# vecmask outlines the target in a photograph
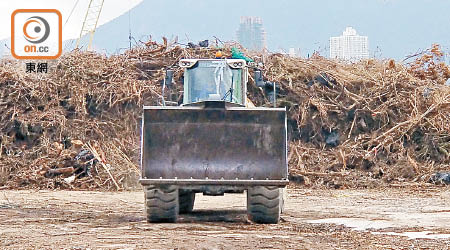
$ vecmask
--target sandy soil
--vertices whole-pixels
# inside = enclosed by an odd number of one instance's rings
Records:
[[[355,190],[324,190],[290,189],[282,222],[276,225],[256,225],[247,220],[245,208],[245,194],[231,194],[220,197],[211,197],[198,194],[193,214],[181,216],[177,224],[149,224],[144,221],[143,192],[116,192],[40,191],[0,191],[0,249],[436,249],[450,249],[450,189],[397,189]]]

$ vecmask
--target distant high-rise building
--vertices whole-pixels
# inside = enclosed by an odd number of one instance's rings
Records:
[[[367,36],[362,36],[358,35],[355,29],[351,27],[347,27],[341,36],[335,37],[330,37],[330,58],[335,59],[339,59],[352,61],[356,61],[369,58],[369,42]]]
[[[300,48],[289,48],[288,53],[289,56],[292,57],[300,57],[301,53]]]
[[[266,33],[263,27],[262,19],[258,17],[241,17],[240,22],[240,26],[237,32],[237,39],[240,44],[246,48],[250,50],[261,51],[266,49]]]

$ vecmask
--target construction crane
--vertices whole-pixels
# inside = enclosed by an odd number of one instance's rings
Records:
[[[97,26],[100,15],[104,2],[104,0],[90,0],[87,12],[86,13],[82,28],[80,34],[79,38],[77,40],[76,47],[78,48],[80,45],[81,40],[84,35],[89,34],[88,50],[92,50],[92,43],[95,31],[96,31]]]

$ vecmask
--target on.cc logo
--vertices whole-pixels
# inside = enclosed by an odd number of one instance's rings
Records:
[[[11,15],[11,54],[18,59],[25,59],[46,60],[58,58],[62,52],[62,17],[60,12],[55,9],[16,9]]]
[[[29,18],[28,18],[26,22],[23,27],[23,33],[26,40],[32,43],[36,44],[44,42],[48,37],[50,33],[50,27],[48,23],[44,18],[38,16],[34,16]],[[30,32],[30,26],[31,28],[31,32],[35,33],[33,34],[29,34]]]

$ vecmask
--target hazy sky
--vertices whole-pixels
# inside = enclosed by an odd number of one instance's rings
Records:
[[[99,51],[110,53],[117,53],[129,47],[129,30],[136,41],[152,38],[160,42],[163,35],[169,38],[177,36],[181,42],[195,42],[206,39],[212,39],[214,35],[224,41],[235,40],[240,16],[258,16],[262,18],[267,35],[267,42],[270,51],[277,52],[281,49],[300,48],[302,57],[317,51],[328,57],[329,37],[341,35],[346,26],[353,26],[358,33],[369,37],[370,55],[385,58],[402,59],[406,56],[430,47],[434,43],[440,43],[448,53],[450,42],[450,0],[225,0],[105,0],[105,5],[100,18],[100,23],[94,38],[93,46]],[[64,24],[77,0],[1,0],[0,5],[0,21],[6,25],[0,25],[0,40],[10,36],[10,13],[17,8],[56,8],[62,12]],[[63,28],[63,39],[78,38],[89,0],[80,0],[68,23]],[[0,43],[0,53],[5,46]],[[126,14],[133,6],[137,7]]]
[[[79,0],[75,8],[73,9],[77,0],[2,0],[0,3],[0,23],[9,25],[0,25],[0,40],[10,37],[11,33],[10,27],[11,19],[11,14],[14,10],[23,8],[24,9],[57,9],[62,13],[63,23],[63,40],[75,38],[79,37],[83,21],[89,4],[89,0]],[[103,24],[124,13],[135,6],[143,0],[105,0],[102,12],[100,16],[99,25]],[[74,10],[71,16],[67,23],[66,22],[72,9]]]

